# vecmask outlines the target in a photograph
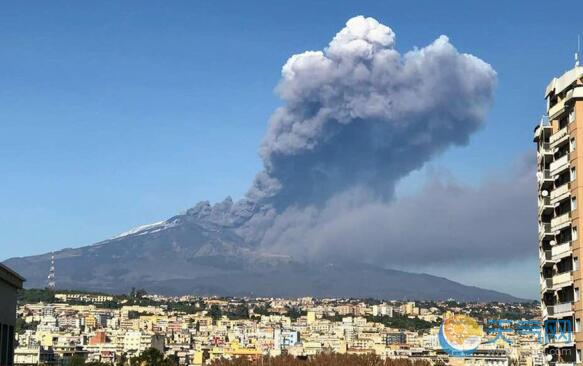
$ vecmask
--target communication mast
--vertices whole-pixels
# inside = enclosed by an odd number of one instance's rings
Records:
[[[53,254],[51,257],[51,263],[48,276],[47,286],[49,290],[55,290],[56,286],[55,267],[55,258]]]

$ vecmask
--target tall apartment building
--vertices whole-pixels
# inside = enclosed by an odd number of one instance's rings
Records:
[[[542,312],[545,323],[545,351],[547,359],[551,365],[571,365],[582,362],[583,338],[582,326],[583,312],[583,304],[581,300],[582,274],[580,266],[581,252],[581,241],[578,237],[578,231],[582,230],[577,203],[577,198],[583,199],[583,67],[576,66],[559,77],[552,80],[546,89],[545,98],[547,102],[547,117],[534,130],[534,140],[537,144],[538,218],[538,234]]]

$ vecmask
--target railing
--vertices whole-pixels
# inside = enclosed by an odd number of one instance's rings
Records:
[[[540,143],[538,153],[541,155],[548,155],[553,153],[551,147],[550,143]],[[540,162],[540,159],[539,160]]]
[[[553,207],[550,202],[550,197],[548,196],[544,197],[541,197],[538,202],[538,215],[540,216],[546,208],[547,209],[553,209]]]
[[[573,304],[570,302],[565,302],[565,303],[549,306],[548,307],[547,306],[549,315],[555,315],[573,310]]]
[[[570,282],[571,282],[571,273],[572,272],[569,271],[556,275],[552,277],[552,283],[553,287],[561,286],[562,284],[566,284]]]
[[[551,161],[550,168],[549,166],[552,175],[553,175],[560,170],[567,166],[569,162],[569,155],[568,153],[563,156],[552,162]]]
[[[553,181],[553,179],[548,169],[544,169],[546,170],[538,171],[536,175],[537,176],[537,180],[540,186],[546,181]]]
[[[549,137],[549,141],[550,147],[555,147],[552,145],[558,141],[567,136],[568,132],[566,127],[565,127],[553,134]]]
[[[552,279],[548,278],[542,278],[540,282],[541,283],[541,287],[543,290],[543,291],[548,289],[552,289],[552,285],[553,285]]]
[[[558,226],[566,224],[570,222],[571,220],[570,213],[566,213],[551,219],[551,227],[554,228]]]
[[[550,224],[546,223],[539,225],[539,239],[540,239],[545,235],[552,235],[551,226]]]
[[[551,201],[553,201],[558,198],[570,193],[570,185],[567,183],[551,191],[550,196]]]
[[[541,262],[545,261],[549,261],[552,259],[552,255],[550,250],[545,250],[547,251],[541,251],[539,254],[539,261]]]
[[[555,105],[550,108],[549,107],[548,113],[549,119],[555,119],[557,115],[563,111],[564,110],[565,100],[564,100],[557,102]]]
[[[553,246],[551,249],[551,253],[552,257],[556,257],[565,253],[569,252],[571,249],[571,243],[569,242]]]

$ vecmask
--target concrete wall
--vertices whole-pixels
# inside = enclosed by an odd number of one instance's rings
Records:
[[[1,280],[0,281],[0,323],[9,325],[14,326],[16,317],[17,292],[16,288]]]

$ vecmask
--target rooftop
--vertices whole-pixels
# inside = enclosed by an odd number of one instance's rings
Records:
[[[25,279],[15,272],[6,266],[1,263],[0,264],[0,281],[1,281],[5,282],[14,287],[18,289],[21,289],[25,280]]]
[[[545,98],[554,91],[555,94],[559,94],[583,76],[583,66],[576,66],[570,70],[566,72],[558,78],[553,78],[547,87],[545,93]]]

